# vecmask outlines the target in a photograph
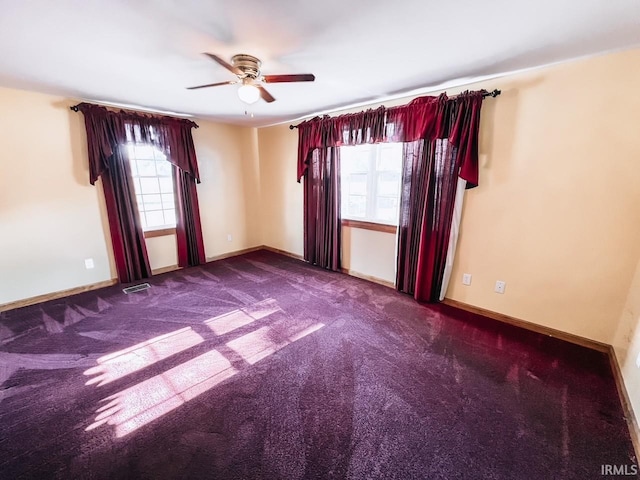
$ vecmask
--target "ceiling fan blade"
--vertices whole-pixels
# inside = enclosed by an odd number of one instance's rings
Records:
[[[240,69],[230,64],[223,59],[219,57],[216,55],[208,53],[203,53],[208,56],[210,58],[236,75],[242,75],[243,73]]]
[[[263,87],[259,85],[256,85],[260,92],[260,94],[263,100],[264,100],[268,103],[275,101],[275,98]]]
[[[295,82],[307,82],[315,80],[315,75],[311,74],[288,74],[284,75],[264,75],[262,80],[266,83],[272,83]]]
[[[205,88],[219,86],[233,84],[238,83],[235,81],[224,81],[226,82],[221,82],[203,85],[191,87],[187,87],[188,90],[191,90]]]

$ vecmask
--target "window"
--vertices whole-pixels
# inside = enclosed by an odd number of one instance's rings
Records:
[[[342,203],[341,208],[342,218],[367,222],[397,225],[399,213],[399,200],[401,179],[402,157],[402,143],[382,143],[378,144],[341,147],[341,193]]]
[[[157,230],[165,228],[175,228],[176,224],[175,217],[175,207],[172,165],[167,160],[165,155],[159,150],[151,145],[136,143],[131,143],[127,146],[141,223],[144,231]]]

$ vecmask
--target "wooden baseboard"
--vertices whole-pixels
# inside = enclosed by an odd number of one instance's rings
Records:
[[[602,352],[608,353],[610,350],[610,345],[580,336],[527,321],[496,312],[455,300],[445,298],[441,303],[466,311],[477,314],[538,333],[556,338]]]
[[[69,296],[89,291],[107,287],[114,285],[118,283],[118,279],[109,280],[64,290],[36,296],[0,305],[0,312],[6,311],[36,304]]]
[[[295,259],[304,261],[304,260],[303,256],[289,252],[272,247],[264,245],[261,248],[265,250],[280,254],[286,256],[290,257]]]
[[[359,272],[344,268],[341,268],[341,272],[351,276],[355,277],[388,287],[395,288],[395,284],[373,276],[363,274]],[[299,260],[304,261],[303,256],[296,254],[272,247],[264,245],[262,249],[293,258]]]
[[[207,263],[214,262],[220,260],[237,256],[249,253],[260,250],[264,248],[263,246],[255,246],[257,247],[252,247],[244,249],[233,251],[207,258]]]
[[[609,345],[609,357],[614,378],[623,410],[628,426],[637,458],[640,451],[640,431],[627,390],[625,386],[619,362],[618,363],[614,347]]]
[[[350,269],[342,268],[341,272],[351,276],[365,280],[391,288],[395,289],[395,285],[393,282],[389,282],[380,278],[364,274]]]
[[[183,268],[176,265],[169,265],[171,266],[162,267],[157,269],[153,269],[152,271],[152,275],[158,275],[181,269]]]

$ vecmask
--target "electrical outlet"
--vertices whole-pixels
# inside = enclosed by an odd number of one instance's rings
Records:
[[[92,269],[95,267],[94,262],[95,261],[91,258],[87,258],[89,259],[85,259],[85,268],[88,269]]]
[[[230,242],[232,241],[232,236],[233,235],[229,234],[227,236],[227,241]]]
[[[639,369],[640,368],[640,352],[636,360],[636,365]]]
[[[465,285],[471,285],[472,275],[467,273],[464,273],[462,277],[462,283]]]
[[[497,293],[504,294],[505,292],[506,282],[497,280],[495,286],[495,292]]]

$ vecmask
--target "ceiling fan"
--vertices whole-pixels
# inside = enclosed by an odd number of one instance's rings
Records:
[[[236,80],[214,83],[187,88],[191,90],[226,85],[237,84],[241,84],[238,93],[239,98],[246,103],[250,104],[254,103],[260,98],[271,104],[276,99],[264,88],[263,84],[291,82],[307,82],[316,80],[314,74],[293,74],[271,75],[260,75],[261,60],[253,56],[245,54],[234,55],[231,60],[231,64],[218,56],[210,53],[204,53],[210,58],[237,76]]]

